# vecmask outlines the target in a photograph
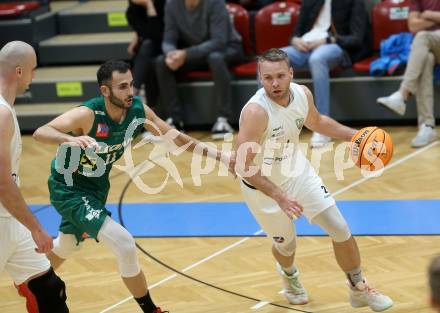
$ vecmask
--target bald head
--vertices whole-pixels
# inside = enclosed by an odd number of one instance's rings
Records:
[[[33,47],[26,43],[21,41],[13,41],[6,44],[0,51],[0,62],[2,66],[1,69],[5,69],[10,70],[18,66],[26,66],[28,62],[34,58],[36,58],[35,53]]]
[[[16,94],[20,94],[26,90],[31,82],[33,77],[33,72],[37,64],[35,51],[31,45],[21,41],[13,41],[6,44],[0,51],[0,76],[10,84],[15,86]]]

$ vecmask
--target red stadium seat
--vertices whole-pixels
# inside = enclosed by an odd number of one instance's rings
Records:
[[[252,46],[250,36],[250,20],[248,11],[241,6],[237,4],[231,3],[227,3],[226,6],[230,15],[230,17],[236,30],[241,35],[243,44],[243,48],[246,55],[252,55]]]
[[[255,39],[256,53],[260,54],[266,50],[272,48],[277,48],[289,45],[289,39],[293,31],[297,21],[300,6],[298,4],[290,2],[275,2],[260,9],[255,16]]]
[[[233,71],[235,75],[240,76],[256,76],[257,62],[255,61],[251,61],[253,62],[250,62],[238,65],[233,68]]]
[[[255,41],[256,53],[260,54],[270,48],[277,48],[289,45],[289,39],[293,31],[296,24],[299,12],[299,5],[290,1],[288,2],[276,2],[266,6],[258,11],[255,17]],[[238,76],[256,76],[257,65],[256,60],[248,63],[242,64],[234,67],[233,72]]]
[[[354,63],[352,67],[355,72],[360,73],[368,73],[370,68],[370,64],[377,59],[378,59],[378,56],[372,56],[357,62],[355,63]]]
[[[36,9],[40,7],[40,3],[35,1],[33,2],[12,2],[0,3],[0,18],[14,18]]]
[[[374,6],[372,14],[373,39],[374,45],[374,50],[380,50],[380,42],[393,34],[404,32],[408,32],[407,20],[409,9],[409,0],[387,0],[379,3]]]

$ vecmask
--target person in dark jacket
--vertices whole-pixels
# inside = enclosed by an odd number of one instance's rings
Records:
[[[212,129],[212,139],[222,139],[225,134],[232,133],[233,129],[228,123],[228,119],[231,112],[231,92],[229,66],[242,60],[244,55],[240,36],[234,29],[224,2],[217,0],[168,0],[165,9],[165,27],[162,48],[163,54],[156,59],[156,72],[160,89],[161,105],[168,110],[168,122],[179,129],[183,128],[183,118],[180,104],[178,103],[176,77],[177,73],[199,69],[211,69],[214,83],[214,101],[208,105],[215,105],[218,110],[217,120]]]
[[[134,37],[128,47],[128,54],[133,57],[133,66],[134,94],[139,95],[140,89],[143,83],[145,87],[145,94],[147,102],[150,107],[154,107],[158,100],[158,90],[157,79],[155,74],[154,63],[155,58],[161,54],[161,44],[163,35],[164,23],[164,7],[166,0],[130,0],[126,15],[128,21],[130,25],[135,31]]]
[[[290,42],[290,46],[282,48],[289,56],[291,64],[295,70],[304,69],[309,69],[313,78],[314,92],[318,111],[325,116],[330,114],[330,94],[329,71],[339,66],[349,66],[353,63],[371,54],[372,46],[369,21],[363,0],[308,0],[302,2],[300,13],[297,24]],[[311,147],[321,147],[330,142],[330,138],[315,132],[312,136]]]

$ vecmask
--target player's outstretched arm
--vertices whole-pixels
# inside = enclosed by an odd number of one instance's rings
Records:
[[[238,174],[257,189],[276,201],[289,218],[299,217],[302,213],[303,209],[299,203],[294,199],[285,194],[281,189],[261,173],[261,169],[254,164],[253,161],[260,148],[262,138],[268,124],[268,116],[264,109],[257,104],[253,103],[249,103],[242,111],[240,128],[237,139],[236,148],[236,164],[235,168]]]
[[[37,245],[37,251],[41,253],[48,253],[53,247],[52,239],[43,228],[39,222],[27,206],[21,193],[16,183],[14,182],[12,174],[10,154],[10,144],[13,133],[14,125],[12,117],[9,111],[4,108],[0,108],[0,142],[2,143],[0,146],[0,201],[7,210],[13,216],[30,231]]]
[[[333,138],[340,139],[347,141],[350,141],[352,137],[356,134],[356,130],[352,128],[346,126],[327,116],[320,114],[317,110],[315,106],[313,96],[309,89],[305,86],[302,86],[306,94],[308,100],[309,110],[306,120],[304,124],[308,129]]]
[[[88,136],[87,135],[93,125],[94,117],[94,113],[91,109],[81,106],[68,111],[46,124],[36,130],[33,135],[34,139],[40,142],[52,144],[60,144],[67,143],[79,146],[84,149],[88,146],[93,146],[97,145],[96,140]]]
[[[173,141],[178,147],[185,146],[189,151],[193,151],[217,160],[221,161],[229,166],[231,164],[230,162],[233,158],[230,153],[228,154],[227,152],[223,153],[214,146],[202,142],[173,128],[167,123],[157,116],[148,106],[144,105],[145,113],[147,117],[147,121],[144,126],[147,130],[153,133],[153,134],[161,136],[167,140]]]

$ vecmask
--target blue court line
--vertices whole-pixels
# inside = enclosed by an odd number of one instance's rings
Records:
[[[244,203],[240,202],[205,202],[201,203],[159,203],[123,204],[122,214],[127,228],[135,237],[162,237],[245,236],[253,236],[260,228]],[[440,235],[440,199],[438,200],[363,200],[337,201],[338,205],[347,221],[354,235]],[[36,215],[51,235],[56,237],[60,217],[53,207],[42,210],[38,210],[42,205],[30,205],[31,209],[36,210]],[[298,235],[325,235],[318,225],[310,225],[304,217],[295,222]],[[110,204],[106,207],[111,211],[114,218],[118,221],[117,204]]]

